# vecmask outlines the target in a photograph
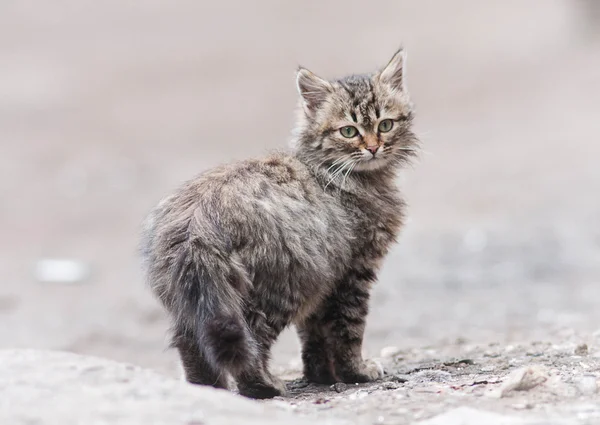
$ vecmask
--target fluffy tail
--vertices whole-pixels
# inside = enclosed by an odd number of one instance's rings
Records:
[[[250,286],[248,279],[242,267],[234,263],[228,256],[225,247],[214,246],[217,241],[212,239],[210,248],[196,239],[183,243],[180,248],[179,256],[173,269],[173,294],[171,306],[176,321],[175,325],[177,329],[183,329],[186,334],[194,336],[209,362],[218,370],[225,369],[235,374],[250,366],[257,356],[256,343],[244,318],[243,295]]]

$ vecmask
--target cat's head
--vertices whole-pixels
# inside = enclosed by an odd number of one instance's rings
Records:
[[[405,83],[405,70],[406,56],[403,50],[399,50],[381,71],[368,75],[355,75],[337,80],[328,81],[319,77],[305,68],[299,68],[297,75],[297,85],[301,98],[300,122],[296,148],[306,157],[310,158],[333,171],[346,172],[365,172],[397,165],[410,159],[416,152],[417,139],[411,131],[412,109]]]

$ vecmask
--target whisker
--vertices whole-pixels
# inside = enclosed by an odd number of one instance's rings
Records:
[[[333,178],[337,178],[340,174],[342,174],[346,167],[351,164],[351,162],[350,160],[346,160],[340,167],[338,167],[332,175]]]
[[[346,173],[344,174],[340,188],[340,190],[342,189],[345,183],[347,178],[353,169],[358,163],[358,161],[354,161]]]
[[[351,162],[347,160],[331,174],[331,178],[330,179],[326,184],[324,188],[325,189],[344,171],[347,166],[352,165],[352,162]]]
[[[328,172],[333,166],[346,159],[348,159],[349,155],[345,155],[341,157],[334,160],[330,167],[325,171]],[[322,165],[331,160],[331,158],[326,158],[317,165],[316,168],[319,169]]]
[[[349,156],[350,155],[346,155],[340,158],[339,158],[333,162],[331,166],[325,171],[328,172],[329,172],[329,170],[342,161],[344,161],[348,159],[350,159]]]
[[[329,177],[329,179],[325,186],[325,188],[336,178],[340,171],[344,169],[346,164],[347,163],[343,163],[337,168],[333,171]]]

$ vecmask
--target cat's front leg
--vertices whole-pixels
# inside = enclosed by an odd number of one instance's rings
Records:
[[[316,313],[307,318],[301,323],[297,325],[298,334],[302,345],[302,356],[304,377],[309,381],[320,384],[332,384],[340,381],[335,375],[335,369],[333,361],[333,352],[328,324],[323,322],[323,310],[318,310]]]
[[[369,291],[375,275],[370,271],[366,272],[350,271],[328,299],[323,311],[323,323],[329,330],[329,336],[335,375],[340,381],[347,383],[359,383],[375,381],[383,376],[383,368],[372,360],[362,360],[362,345],[368,311]]]

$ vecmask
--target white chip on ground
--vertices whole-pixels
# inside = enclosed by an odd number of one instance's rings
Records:
[[[44,259],[39,261],[35,264],[34,275],[37,281],[44,283],[72,283],[70,284],[80,283],[89,276],[89,267],[80,261],[67,259]]]
[[[547,371],[543,366],[535,365],[520,368],[509,375],[500,389],[502,398],[512,391],[527,391],[547,381],[549,377]]]
[[[598,390],[597,378],[593,375],[586,375],[579,379],[577,383],[577,388],[582,395],[589,396],[596,394]]]

